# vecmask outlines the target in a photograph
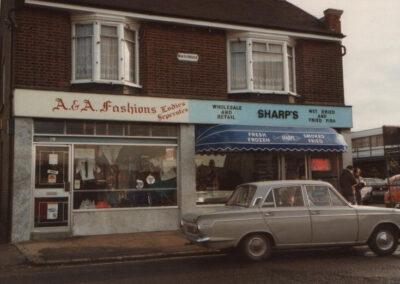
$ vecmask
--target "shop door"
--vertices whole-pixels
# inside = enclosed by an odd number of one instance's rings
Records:
[[[67,145],[35,145],[35,149],[34,153],[35,157],[34,164],[35,175],[34,192],[34,231],[68,231],[70,227],[70,205],[71,163],[71,146]]]
[[[305,155],[304,153],[290,152],[283,155],[284,159],[283,164],[284,165],[283,170],[283,179],[290,180],[303,180],[307,179],[306,160]]]

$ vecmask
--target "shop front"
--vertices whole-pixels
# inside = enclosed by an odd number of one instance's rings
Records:
[[[278,179],[322,179],[336,185],[343,157],[347,148],[342,136],[335,129],[341,131],[351,129],[351,107],[279,105],[124,96],[17,89],[14,94],[15,102],[15,130],[12,238],[14,242],[28,240],[38,235],[49,234],[87,235],[172,230],[178,229],[181,214],[194,210],[209,210],[225,201],[236,185],[243,182]]]
[[[313,179],[326,181],[337,187],[340,173],[341,153],[346,152],[348,147],[342,136],[331,128],[311,127],[304,128],[300,127],[245,126],[239,125],[218,125],[207,127],[196,127],[196,157],[197,175],[196,186],[198,197],[197,204],[216,204],[225,202],[236,186],[242,183],[256,181]]]
[[[164,218],[177,210],[177,168],[178,130],[176,125],[166,125],[139,123],[105,122],[101,121],[91,122],[76,120],[55,120],[33,119],[34,190],[34,232],[71,231],[78,235],[109,233],[113,232],[113,226],[116,232],[150,230],[161,228],[167,229],[176,227],[168,219],[158,218],[163,224],[154,225],[154,221],[144,224],[138,221],[130,223],[137,218],[136,215],[151,215],[161,211]]]

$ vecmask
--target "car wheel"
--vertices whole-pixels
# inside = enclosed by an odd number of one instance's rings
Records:
[[[269,238],[262,234],[253,234],[248,236],[242,241],[241,246],[241,250],[244,257],[249,260],[255,261],[259,261],[269,256],[271,252],[271,243]]]
[[[377,228],[371,236],[368,243],[369,246],[374,253],[379,256],[384,256],[391,255],[397,249],[399,236],[398,232],[394,229],[389,226],[384,226]]]

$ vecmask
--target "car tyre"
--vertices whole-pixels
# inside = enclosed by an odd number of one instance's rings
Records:
[[[256,261],[260,261],[266,258],[270,255],[271,251],[271,242],[269,238],[262,234],[253,234],[246,236],[241,243],[241,250],[242,254],[247,260]]]
[[[397,230],[388,226],[382,226],[375,229],[368,242],[370,248],[376,255],[381,256],[387,256],[393,254],[396,249],[397,249],[398,245],[399,234]]]

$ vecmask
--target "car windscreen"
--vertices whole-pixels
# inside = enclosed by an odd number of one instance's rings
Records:
[[[242,186],[238,186],[232,195],[228,200],[226,204],[226,205],[230,206],[234,206],[249,207],[256,191],[256,186],[252,185],[240,185]]]

